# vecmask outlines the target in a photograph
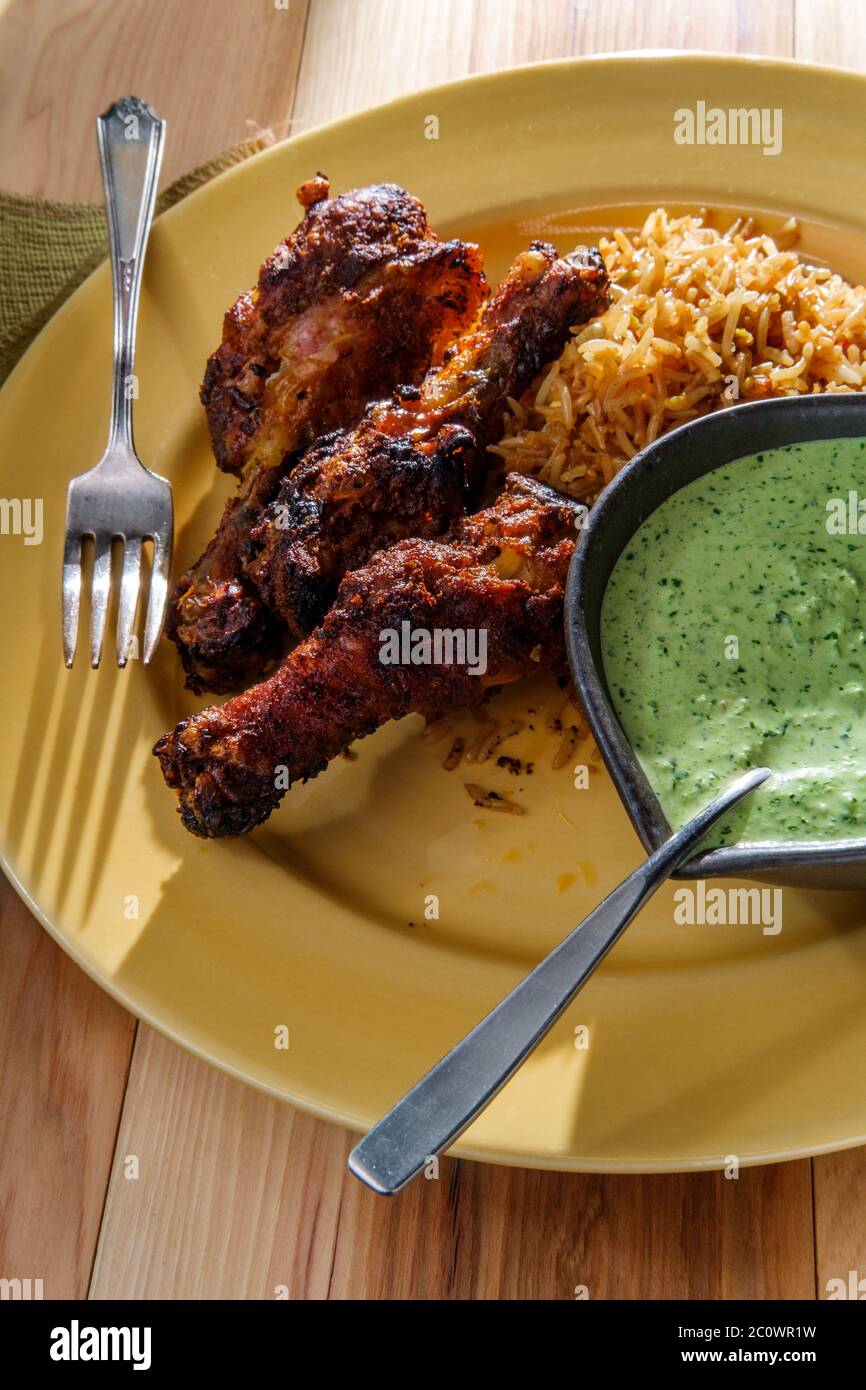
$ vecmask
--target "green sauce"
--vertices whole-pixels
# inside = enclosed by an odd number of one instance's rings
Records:
[[[776,774],[711,834],[707,844],[850,839],[866,833],[866,439],[814,441],[758,454],[721,467],[674,494],[647,519],[620,556],[609,581],[602,608],[602,646],[607,682],[618,717],[671,824],[678,828],[741,770],[765,764]]]

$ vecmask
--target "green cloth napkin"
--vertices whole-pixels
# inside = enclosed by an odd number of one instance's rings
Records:
[[[0,191],[0,385],[31,341],[62,303],[108,253],[107,232],[103,205],[61,203]],[[226,169],[273,143],[273,136],[267,130],[178,179],[159,195],[156,206],[157,215]]]

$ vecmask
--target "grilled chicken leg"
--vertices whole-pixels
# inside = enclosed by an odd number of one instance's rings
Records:
[[[433,719],[454,708],[480,704],[493,688],[564,661],[563,592],[574,544],[577,504],[544,485],[512,473],[503,492],[491,507],[463,518],[441,540],[407,539],[374,555],[367,566],[347,575],[322,626],[294,650],[272,677],[219,707],[207,709],[182,722],[154,746],[167,784],[178,792],[183,823],[194,835],[210,837],[244,834],[271,815],[289,785],[315,777],[342,750],[388,721],[414,711]],[[408,621],[414,630],[486,633],[486,674],[474,674],[466,664],[383,664],[383,637]]]
[[[372,406],[356,429],[319,440],[289,475],[253,538],[264,550],[247,568],[269,607],[281,615],[294,637],[302,637],[322,620],[344,574],[364,564],[376,550],[402,537],[440,535],[477,495],[486,470],[485,451],[499,424],[508,396],[519,396],[545,364],[560,354],[571,326],[592,318],[608,305],[607,277],[599,252],[582,248],[563,258],[547,243],[535,242],[516,262],[469,330],[416,390],[398,391],[392,400]]]
[[[306,213],[298,229],[280,245],[261,270],[257,289],[241,297],[226,316],[222,344],[209,360],[201,392],[218,465],[239,478],[239,493],[229,500],[215,538],[178,583],[169,613],[168,634],[177,644],[192,689],[226,691],[254,678],[283,646],[283,631],[243,572],[251,554],[250,533],[273,498],[288,467],[322,434],[357,423],[370,399],[379,399],[400,383],[417,383],[474,315],[486,289],[478,247],[457,241],[442,242],[430,231],[422,204],[403,190],[387,183],[328,199],[328,181],[321,176],[298,190]]]

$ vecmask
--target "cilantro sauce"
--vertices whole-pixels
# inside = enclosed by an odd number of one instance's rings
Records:
[[[764,452],[721,467],[675,493],[646,520],[618,558],[603,600],[601,633],[605,672],[616,713],[671,824],[678,828],[741,770],[766,764],[775,774],[713,832],[706,844],[849,839],[866,833],[866,439],[813,441]]]

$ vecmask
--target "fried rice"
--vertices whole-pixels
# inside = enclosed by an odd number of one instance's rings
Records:
[[[866,288],[851,285],[826,267],[809,265],[795,250],[799,227],[793,218],[772,237],[756,229],[751,218],[738,218],[724,233],[713,228],[704,215],[671,216],[661,207],[650,214],[636,236],[619,229],[599,243],[611,279],[612,304],[603,316],[574,331],[571,341],[527,399],[509,402],[504,437],[493,449],[511,469],[530,473],[590,504],[633,454],[671,428],[733,402],[826,391],[845,392],[866,390]]]

